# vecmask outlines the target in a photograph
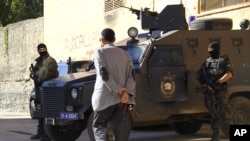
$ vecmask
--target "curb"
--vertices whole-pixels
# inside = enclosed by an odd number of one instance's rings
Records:
[[[31,118],[29,113],[25,112],[0,112],[0,119],[10,119],[25,118]]]

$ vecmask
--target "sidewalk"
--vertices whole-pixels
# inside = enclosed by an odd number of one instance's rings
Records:
[[[31,118],[29,113],[27,112],[0,112],[0,119],[9,119],[24,118]]]

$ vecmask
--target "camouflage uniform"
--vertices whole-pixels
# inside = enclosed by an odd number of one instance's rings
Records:
[[[48,54],[42,57],[38,57],[35,61],[37,61],[36,66],[35,64],[35,69],[37,69],[36,74],[38,76],[38,80],[39,82],[43,82],[49,80],[58,76],[57,68],[58,68],[56,60],[53,58]]]
[[[41,104],[41,96],[39,92],[39,86],[40,88],[43,82],[54,78],[58,76],[58,69],[57,71],[58,66],[56,60],[52,57],[49,54],[46,49],[46,52],[40,53],[39,52],[40,56],[39,57],[35,59],[36,63],[34,67],[34,72],[35,74],[33,78],[35,83],[35,92],[36,96],[35,101],[34,101],[36,105],[39,104]],[[43,119],[41,118],[39,119],[38,120],[38,126],[37,134],[31,137],[31,139],[39,139],[40,137],[40,141],[48,141],[50,140],[46,134],[45,133],[43,125]],[[47,49],[45,44],[42,44],[38,45],[38,51],[39,49],[40,48],[45,48]]]
[[[226,125],[228,133],[229,133],[229,125],[230,120],[229,116],[230,108],[228,103],[227,90],[227,83],[224,83],[220,84],[217,82],[224,74],[228,72],[232,72],[231,64],[229,59],[228,56],[224,55],[225,56],[221,56],[217,59],[213,59],[212,57],[208,57],[203,65],[205,65],[205,72],[208,76],[206,77],[200,72],[201,73],[198,79],[199,80],[201,84],[205,84],[208,81],[213,89],[213,93],[205,93],[204,96],[205,106],[206,106],[211,117],[211,126],[213,134],[212,136],[212,140],[216,140],[219,136],[219,125],[222,124]],[[206,79],[206,78],[210,80],[204,80]]]
[[[42,84],[45,81],[49,80],[58,76],[58,72],[57,70],[58,66],[56,60],[53,58],[47,53],[45,56],[41,56],[35,59],[36,63],[34,69],[35,67],[35,75],[37,76],[36,81],[35,88],[37,93],[39,92],[38,89]],[[39,101],[40,101],[40,95],[36,95]]]

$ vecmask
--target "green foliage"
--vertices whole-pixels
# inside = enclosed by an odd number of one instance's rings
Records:
[[[8,28],[6,27],[5,26],[3,31],[4,35],[4,55],[5,57],[8,56]]]
[[[13,0],[0,0],[0,24],[1,26],[5,26],[6,24],[6,22],[5,22],[8,16],[10,9],[11,5],[11,1]]]
[[[11,23],[13,23],[24,20],[29,19],[41,17],[43,16],[43,0],[0,0],[0,25],[5,26]]]

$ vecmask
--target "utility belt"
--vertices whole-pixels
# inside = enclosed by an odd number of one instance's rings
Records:
[[[213,90],[216,91],[226,91],[227,89],[227,85],[225,84],[220,84],[212,86]]]

